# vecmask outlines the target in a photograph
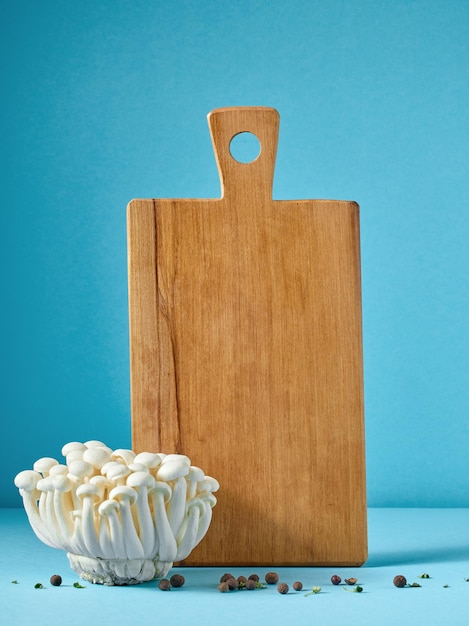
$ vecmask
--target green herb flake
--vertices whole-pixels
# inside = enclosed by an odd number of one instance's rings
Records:
[[[82,585],[78,582],[74,582],[76,583],[73,583],[73,587],[78,589],[82,589],[86,587]]]
[[[443,588],[447,588],[451,587],[447,584],[443,585]]]
[[[34,586],[35,589],[44,589],[44,587],[42,583],[36,583]]]
[[[12,580],[11,583],[14,584],[19,584],[17,580]]]
[[[422,586],[418,583],[416,582],[412,582],[414,583],[408,584],[408,587],[418,588]]]
[[[429,579],[430,577],[431,576],[427,573],[423,573],[422,575],[418,576],[418,578],[425,579]]]
[[[315,594],[319,594],[321,591],[321,587],[319,586],[313,586],[310,592],[306,594],[305,595],[304,593],[305,597]]]

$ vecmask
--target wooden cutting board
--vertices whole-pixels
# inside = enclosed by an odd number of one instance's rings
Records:
[[[132,429],[133,449],[183,453],[221,484],[210,530],[185,563],[192,565],[236,566],[255,565],[361,565],[367,557],[359,231],[359,206],[354,202],[323,200],[272,200],[272,187],[280,116],[275,109],[259,107],[214,109],[208,119],[221,181],[221,199],[134,199],[128,206],[129,304],[130,321]],[[230,139],[242,132],[252,132],[259,140],[262,152],[249,164],[237,162],[230,154]]]

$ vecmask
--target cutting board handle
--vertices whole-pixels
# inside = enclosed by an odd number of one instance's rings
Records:
[[[253,194],[271,199],[279,130],[279,114],[274,108],[262,107],[229,107],[214,110],[207,116],[220,178],[221,190],[221,197],[225,199],[235,198],[239,202],[243,197],[251,198]],[[248,163],[241,163],[232,156],[230,150],[230,142],[237,135],[244,132],[250,132],[256,136],[260,144],[260,152],[256,159]]]

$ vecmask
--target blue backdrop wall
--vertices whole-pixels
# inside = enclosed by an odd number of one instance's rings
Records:
[[[368,496],[371,506],[469,506],[467,455],[469,443],[468,325],[469,147],[468,125],[469,3],[465,1],[377,0],[239,0],[235,2],[152,0],[15,0],[4,10],[0,40],[2,64],[2,199],[1,416],[3,433],[0,506],[21,505],[12,476],[42,455],[55,456],[67,440],[101,439],[112,447],[130,447],[130,433],[125,206],[133,197],[219,197],[219,183],[206,122],[207,113],[218,106],[263,105],[276,107],[282,116],[274,198],[332,198],[359,201],[361,216]]]

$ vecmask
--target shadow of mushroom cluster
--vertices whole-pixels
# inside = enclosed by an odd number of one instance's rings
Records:
[[[63,447],[64,464],[53,458],[41,458],[34,463],[33,469],[20,472],[15,478],[30,523],[37,537],[47,545],[66,551],[72,568],[85,580],[108,585],[138,583],[165,576],[175,561],[183,560],[204,537],[209,527],[216,498],[213,494],[219,487],[217,480],[206,475],[184,455],[143,452],[138,454],[126,449],[113,450],[97,440],[84,443],[70,442]]]

